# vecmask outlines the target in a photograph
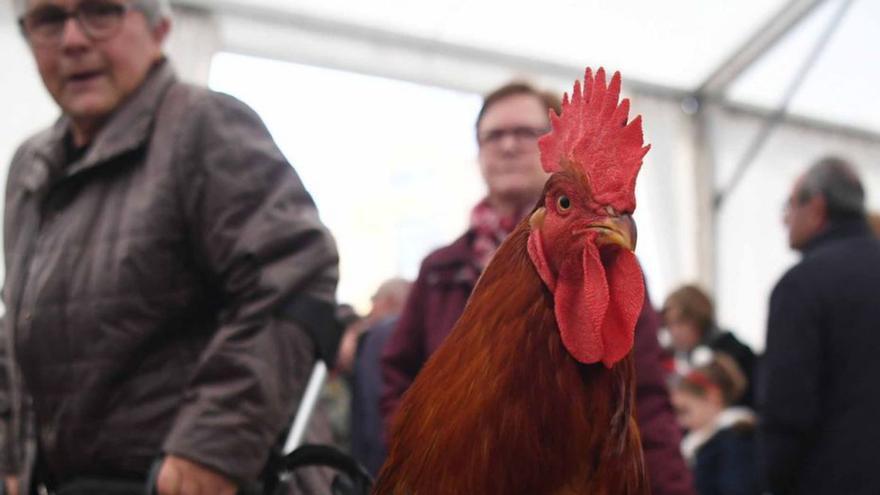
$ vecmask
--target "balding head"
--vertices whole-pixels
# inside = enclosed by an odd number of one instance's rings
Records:
[[[826,229],[829,225],[840,221],[865,218],[864,189],[856,171],[847,161],[837,157],[825,157],[815,163],[795,183],[786,209],[785,222],[789,230],[789,243],[792,248],[801,250],[817,235]]]
[[[825,157],[817,162],[804,174],[799,193],[799,200],[806,201],[817,195],[822,196],[825,201],[828,219],[832,222],[848,219],[865,218],[864,191],[860,178],[854,168],[846,161],[837,157]]]
[[[382,283],[372,298],[373,307],[371,311],[371,316],[383,317],[387,315],[398,314],[401,312],[409,294],[411,284],[408,280],[401,278],[392,278]]]

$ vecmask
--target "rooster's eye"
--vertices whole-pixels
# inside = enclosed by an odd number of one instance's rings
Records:
[[[560,195],[557,200],[557,207],[560,212],[564,212],[570,209],[571,205],[570,199],[564,195]]]

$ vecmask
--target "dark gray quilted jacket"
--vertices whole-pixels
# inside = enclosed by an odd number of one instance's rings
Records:
[[[241,481],[257,477],[271,445],[289,420],[313,362],[312,345],[302,328],[316,323],[332,309],[338,262],[334,241],[320,221],[313,201],[255,113],[236,99],[178,82],[168,62],[160,62],[139,90],[115,112],[83,157],[65,167],[64,137],[70,123],[65,119],[25,143],[15,155],[8,178],[5,206],[5,263],[3,350],[0,469],[9,474],[21,470],[22,440],[32,415],[37,438],[53,473],[62,479],[86,475],[145,473],[160,450],[196,460]],[[297,320],[281,309],[292,306],[307,318]]]

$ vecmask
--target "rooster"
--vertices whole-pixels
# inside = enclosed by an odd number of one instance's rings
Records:
[[[403,400],[391,430],[388,458],[379,474],[373,493],[383,495],[470,494],[575,494],[624,495],[649,493],[638,431],[633,416],[634,373],[631,353],[634,330],[644,299],[644,279],[633,251],[637,234],[631,215],[635,207],[634,185],[645,153],[640,116],[628,123],[629,101],[619,102],[620,75],[616,72],[607,85],[603,68],[594,74],[587,68],[583,88],[576,81],[571,98],[565,96],[560,117],[551,112],[551,131],[539,141],[543,168],[550,174],[540,203],[499,248],[477,284],[462,315],[446,341],[424,367]]]

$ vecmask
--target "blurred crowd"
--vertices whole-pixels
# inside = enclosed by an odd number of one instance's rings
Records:
[[[474,206],[465,232],[425,258],[414,281],[391,277],[377,288],[366,316],[334,301],[339,262],[331,232],[323,225],[311,197],[255,113],[236,99],[180,82],[162,47],[170,28],[168,5],[164,0],[18,0],[21,29],[43,81],[62,113],[57,123],[23,143],[11,163],[4,204],[5,312],[0,343],[0,470],[8,493],[143,493],[119,488],[148,480],[159,495],[234,494],[266,476],[316,361],[332,365],[313,421],[328,423],[327,434],[308,437],[310,441],[337,444],[375,476],[385,459],[388,433],[404,394],[455,325],[484,269],[507,236],[535,207],[548,176],[541,165],[538,139],[550,130],[549,112],[559,112],[560,96],[517,80],[487,94],[473,127],[486,196]],[[790,245],[803,258],[780,278],[770,298],[766,346],[761,357],[716,320],[711,294],[697,285],[685,285],[670,293],[657,310],[646,293],[635,330],[636,414],[652,492],[656,495],[880,494],[880,471],[874,468],[880,429],[873,426],[880,412],[874,379],[880,375],[880,240],[880,216],[865,211],[865,191],[852,163],[830,155],[808,164],[791,188],[783,219]],[[322,493],[305,482],[293,482],[291,492]],[[337,345],[332,329],[345,328]]]

